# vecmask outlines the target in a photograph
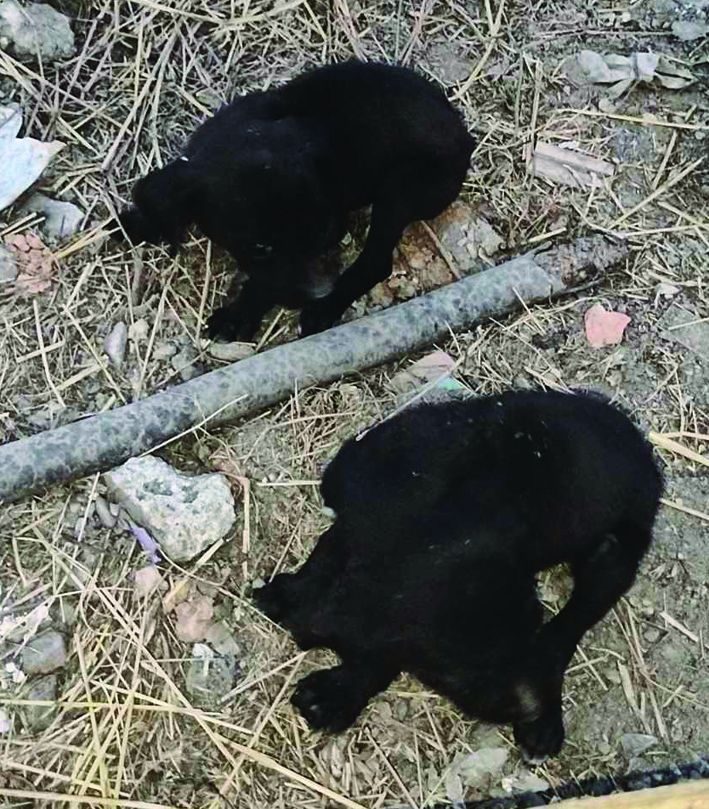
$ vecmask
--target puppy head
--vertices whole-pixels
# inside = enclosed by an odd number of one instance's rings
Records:
[[[174,254],[184,240],[187,229],[194,219],[194,202],[197,190],[197,179],[187,161],[178,160],[148,175],[137,183],[133,192],[134,205],[122,212],[118,218],[121,226],[132,243],[147,242],[151,244],[168,244]]]

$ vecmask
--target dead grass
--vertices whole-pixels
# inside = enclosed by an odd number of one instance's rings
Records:
[[[458,363],[458,374],[477,393],[519,385],[605,387],[652,431],[666,468],[668,488],[656,549],[636,590],[584,644],[568,677],[569,742],[561,758],[538,771],[551,783],[623,766],[617,735],[628,730],[652,733],[661,741],[649,762],[687,756],[707,749],[706,607],[707,453],[707,386],[699,360],[662,336],[664,312],[674,301],[706,319],[707,175],[708,109],[696,88],[680,93],[635,89],[612,110],[600,112],[593,93],[568,88],[558,63],[587,37],[589,47],[619,52],[648,47],[676,56],[701,74],[700,49],[681,45],[639,12],[637,23],[625,27],[612,3],[596,3],[586,16],[575,3],[561,5],[495,0],[481,2],[317,0],[103,0],[65,3],[75,16],[79,54],[62,68],[21,64],[0,51],[0,94],[23,105],[28,133],[67,143],[45,184],[51,195],[73,200],[88,213],[82,233],[54,251],[59,270],[53,288],[30,301],[3,296],[0,340],[1,432],[4,441],[147,395],[180,379],[163,347],[192,348],[194,364],[214,365],[199,340],[201,326],[224,288],[232,264],[217,250],[196,237],[174,261],[159,249],[131,252],[106,242],[101,229],[139,176],[167,159],[204,115],[235,93],[268,87],[322,61],[357,56],[408,62],[446,85],[480,139],[463,198],[503,236],[510,254],[591,231],[621,233],[636,249],[627,267],[599,287],[552,307],[538,306],[451,339],[445,347]],[[47,729],[30,735],[22,723],[28,700],[0,671],[0,705],[13,717],[12,731],[0,736],[0,797],[6,806],[73,804],[126,807],[287,807],[428,805],[447,796],[447,774],[454,757],[487,745],[510,748],[509,773],[518,767],[508,728],[490,729],[465,721],[450,705],[407,678],[397,682],[349,733],[330,739],[311,734],[287,703],[292,683],[327,656],[303,653],[251,606],[247,591],[253,578],[299,564],[324,526],[316,488],[320,466],[357,430],[388,415],[399,403],[387,385],[391,367],[323,388],[308,390],[244,424],[212,434],[203,427],[163,450],[184,469],[225,469],[245,506],[234,538],[198,564],[166,570],[171,587],[186,579],[209,590],[242,648],[242,676],[215,711],[193,706],[183,689],[188,646],[178,641],[158,599],[141,602],[133,596],[131,573],[145,562],[127,535],[99,527],[91,503],[103,486],[97,477],[6,507],[0,517],[0,620],[43,608],[70,633],[70,663],[60,677],[60,702]],[[596,190],[551,186],[529,174],[529,149],[537,141],[575,141],[586,153],[620,163],[615,179]],[[633,317],[627,342],[615,350],[592,352],[581,334],[582,313],[596,300],[628,312]],[[126,366],[117,371],[102,353],[103,337],[118,319],[133,329]],[[403,261],[395,285],[369,304],[398,300],[421,287]],[[275,313],[260,342],[263,347],[293,337],[292,315]],[[0,224],[0,235],[31,231],[38,223],[8,211]],[[552,610],[565,592],[562,580],[545,575],[542,589]],[[0,648],[3,665],[15,657],[32,625]],[[661,283],[679,290],[671,301],[658,292]],[[410,234],[442,251],[420,228]],[[645,640],[650,628],[662,631],[660,644]],[[442,267],[455,275],[450,256],[442,252]]]

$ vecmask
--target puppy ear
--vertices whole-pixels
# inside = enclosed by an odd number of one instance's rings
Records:
[[[136,184],[133,194],[135,206],[121,215],[121,222],[132,242],[137,239],[156,244],[161,243],[169,245],[174,255],[185,238],[187,229],[194,220],[194,214],[199,184],[198,175],[187,161],[178,160],[148,175]]]

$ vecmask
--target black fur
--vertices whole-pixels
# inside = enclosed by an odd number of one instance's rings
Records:
[[[404,670],[452,700],[465,714],[493,722],[513,724],[516,740],[530,760],[558,753],[564,738],[561,697],[564,672],[583,634],[604,616],[632,584],[649,543],[663,483],[650,448],[628,417],[597,396],[546,392],[511,392],[498,396],[412,408],[345,445],[325,471],[321,486],[324,502],[338,515],[298,573],[280,575],[254,595],[264,612],[290,630],[301,648],[329,647],[342,658],[338,667],[313,673],[299,683],[292,700],[313,727],[338,731],[352,724],[370,699]],[[536,591],[535,573],[559,563],[570,563],[574,592],[562,611],[546,623]]]
[[[336,322],[352,302],[391,274],[393,251],[408,223],[437,216],[457,197],[469,164],[473,141],[456,112],[439,89],[409,69],[373,63],[350,62],[315,69],[276,89],[237,98],[196,130],[181,158],[139,180],[134,190],[134,205],[118,218],[132,242],[168,243],[175,251],[192,224],[234,256],[248,279],[239,289],[233,285],[226,305],[214,312],[207,325],[212,338],[251,340],[268,309],[278,304],[301,309],[301,330],[306,334],[324,329]],[[372,204],[369,235],[361,254],[349,269],[318,278],[317,260],[338,243],[346,231],[346,214]]]

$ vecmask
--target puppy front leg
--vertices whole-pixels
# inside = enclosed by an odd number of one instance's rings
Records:
[[[206,327],[209,338],[225,342],[250,342],[258,330],[265,315],[275,304],[272,294],[267,287],[252,280],[248,279],[241,287],[240,291],[223,306],[215,310],[209,318]],[[234,284],[228,293],[233,295]]]

